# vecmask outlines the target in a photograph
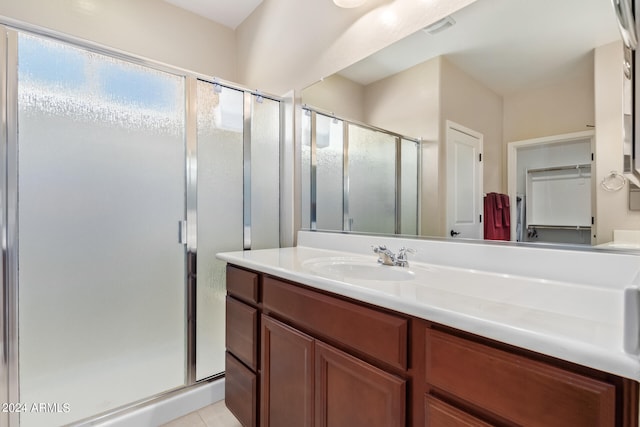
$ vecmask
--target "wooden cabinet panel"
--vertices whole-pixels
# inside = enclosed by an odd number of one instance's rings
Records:
[[[254,372],[257,370],[258,314],[258,310],[231,297],[227,296],[226,301],[226,319],[225,338],[227,350],[253,370]]]
[[[226,272],[226,285],[228,293],[239,299],[256,305],[259,301],[259,274],[245,270],[229,265],[228,264]]]
[[[542,363],[433,330],[427,330],[426,349],[426,380],[430,385],[520,425],[545,427],[588,426],[611,427],[615,426],[615,386]]]
[[[316,342],[315,407],[315,427],[337,426],[360,427],[400,427],[406,424],[406,381],[379,369],[341,351],[320,342]]]
[[[449,405],[434,397],[427,395],[425,398],[425,427],[492,427],[492,425],[478,419],[469,414]]]
[[[296,286],[268,277],[263,278],[263,307],[293,321],[302,328],[313,332],[403,370],[407,369],[407,341],[408,319],[362,306]]]
[[[313,387],[314,339],[282,323],[263,315],[261,320],[262,326],[262,364],[261,368],[262,378],[261,427],[288,427],[292,426],[309,427],[313,426]]]
[[[234,415],[244,427],[257,427],[257,376],[231,355],[228,351],[226,354],[225,391],[225,403],[227,407]]]

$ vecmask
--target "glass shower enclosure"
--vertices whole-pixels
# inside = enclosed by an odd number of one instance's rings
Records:
[[[420,166],[420,141],[378,128],[339,118],[331,114],[320,112],[307,106],[303,110],[301,156],[302,184],[302,227],[313,230],[328,230],[415,235],[419,234]]]
[[[6,172],[0,179],[1,205],[3,304],[3,402],[21,403],[1,423],[16,426],[54,426],[84,420],[216,377],[224,371],[224,264],[215,259],[215,252],[279,246],[279,178],[281,101],[111,52],[0,26],[2,133],[0,159]]]

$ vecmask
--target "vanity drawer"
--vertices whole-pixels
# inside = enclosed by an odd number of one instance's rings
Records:
[[[300,328],[321,336],[331,342],[336,342],[405,371],[407,367],[407,341],[408,319],[362,306],[265,276],[263,280],[263,308],[293,321]]]
[[[257,304],[259,301],[259,274],[228,265],[226,272],[226,282],[227,292],[237,298],[250,303]]]
[[[231,297],[227,296],[226,301],[226,333],[225,340],[227,350],[230,352],[254,371],[257,369],[258,315],[258,310]]]
[[[432,390],[447,393],[519,425],[547,427],[586,426],[615,426],[615,386],[610,384],[546,364],[437,331],[427,329],[426,346],[426,380]]]
[[[425,395],[425,427],[492,427],[492,425],[480,420],[465,412],[445,403],[442,401],[430,395]]]
[[[225,404],[244,427],[257,427],[257,376],[234,358],[234,356],[227,352],[225,362]]]

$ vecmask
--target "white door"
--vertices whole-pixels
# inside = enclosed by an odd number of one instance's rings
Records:
[[[447,201],[447,237],[483,239],[483,225],[482,221],[483,207],[482,196],[483,192],[482,143],[482,135],[447,120],[446,149],[447,191],[446,195]]]

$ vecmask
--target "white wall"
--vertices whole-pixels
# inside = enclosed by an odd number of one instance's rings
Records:
[[[254,13],[237,28],[237,42],[239,81],[247,86],[275,93],[282,93],[291,88],[299,90],[350,65],[446,16],[475,1],[469,0],[371,0],[364,6],[353,9],[340,9],[328,0],[264,0]]]
[[[0,19],[16,20],[45,28],[86,40],[111,48],[185,69],[231,81],[238,81],[235,42],[235,34],[233,30],[159,0],[0,0]]]
[[[629,229],[636,230],[640,229],[640,212],[632,212],[628,210],[628,183],[622,190],[615,192],[608,192],[601,188],[599,184],[606,175],[613,171],[623,172],[622,97],[622,78],[623,51],[621,41],[596,48],[594,57],[596,146],[595,160],[596,164],[596,245],[613,240],[613,229]]]

